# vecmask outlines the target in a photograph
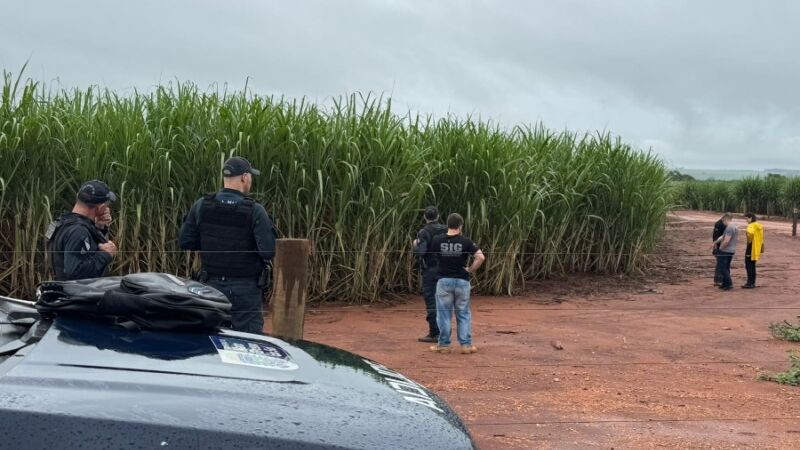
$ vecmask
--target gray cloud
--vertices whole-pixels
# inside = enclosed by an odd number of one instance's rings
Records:
[[[796,56],[800,30],[794,22],[800,15],[800,3],[784,0],[767,2],[660,0],[456,1],[397,0],[323,1],[190,0],[92,1],[28,0],[4,4],[0,43],[0,66],[15,71],[30,57],[29,76],[49,81],[55,78],[65,87],[99,84],[126,92],[177,79],[194,81],[202,87],[217,85],[243,86],[249,76],[249,87],[264,94],[307,96],[319,102],[354,91],[392,94],[396,106],[426,113],[476,115],[509,125],[541,121],[554,129],[609,130],[642,148],[651,147],[673,165],[708,168],[800,168],[800,92],[797,88],[800,62]]]

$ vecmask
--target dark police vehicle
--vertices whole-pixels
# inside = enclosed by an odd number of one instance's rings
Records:
[[[475,448],[471,438],[460,418],[435,394],[399,373],[380,364],[345,351],[306,341],[290,341],[221,329],[204,332],[160,330],[157,326],[137,326],[68,314],[46,314],[32,303],[0,296],[0,448],[72,448],[95,449],[124,448],[325,449],[329,448],[388,449],[452,449]],[[196,291],[197,283],[170,277]]]

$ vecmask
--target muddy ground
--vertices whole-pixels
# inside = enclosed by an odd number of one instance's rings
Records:
[[[309,312],[305,337],[355,352],[399,370],[436,391],[460,413],[481,448],[547,448],[570,449],[599,448],[800,448],[800,389],[757,380],[759,372],[788,369],[787,352],[800,346],[772,339],[767,326],[772,322],[795,320],[800,312],[800,241],[790,238],[790,223],[765,221],[767,251],[759,265],[759,288],[752,290],[737,289],[744,282],[743,248],[734,260],[735,291],[722,292],[712,286],[712,259],[709,255],[711,225],[719,215],[680,211],[670,218],[666,238],[648,276],[580,276],[530,285],[526,295],[512,298],[473,297],[473,334],[480,351],[473,355],[442,355],[429,353],[426,345],[415,341],[425,330],[421,298],[415,297],[389,307],[325,306]]]

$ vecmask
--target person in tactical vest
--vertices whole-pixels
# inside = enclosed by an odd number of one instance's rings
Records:
[[[105,275],[108,267],[117,253],[117,248],[114,242],[108,239],[108,228],[112,221],[110,203],[116,200],[116,195],[103,181],[93,180],[83,184],[78,191],[76,201],[71,212],[63,214],[48,226],[46,235],[50,269],[55,280],[64,281],[101,277]]]
[[[196,279],[213,287],[224,293],[232,303],[231,320],[233,330],[262,334],[264,323],[262,305],[268,272],[268,268],[275,253],[276,236],[272,221],[264,207],[247,196],[251,189],[253,178],[261,173],[242,157],[232,157],[225,162],[223,167],[224,187],[219,192],[206,195],[196,201],[187,215],[180,231],[179,244],[182,249],[200,252],[201,270]]]
[[[417,237],[413,242],[414,253],[418,257],[422,278],[422,292],[427,311],[426,317],[429,327],[429,333],[417,341],[433,343],[438,341],[439,333],[437,322],[436,300],[437,268],[437,260],[433,244],[434,237],[447,232],[447,228],[439,222],[439,213],[436,207],[428,206],[424,212],[425,226],[418,232]]]

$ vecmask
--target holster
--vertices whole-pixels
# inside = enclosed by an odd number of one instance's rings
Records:
[[[271,289],[273,280],[273,266],[271,261],[266,264],[259,277],[258,281],[258,285],[261,289],[266,290]]]

